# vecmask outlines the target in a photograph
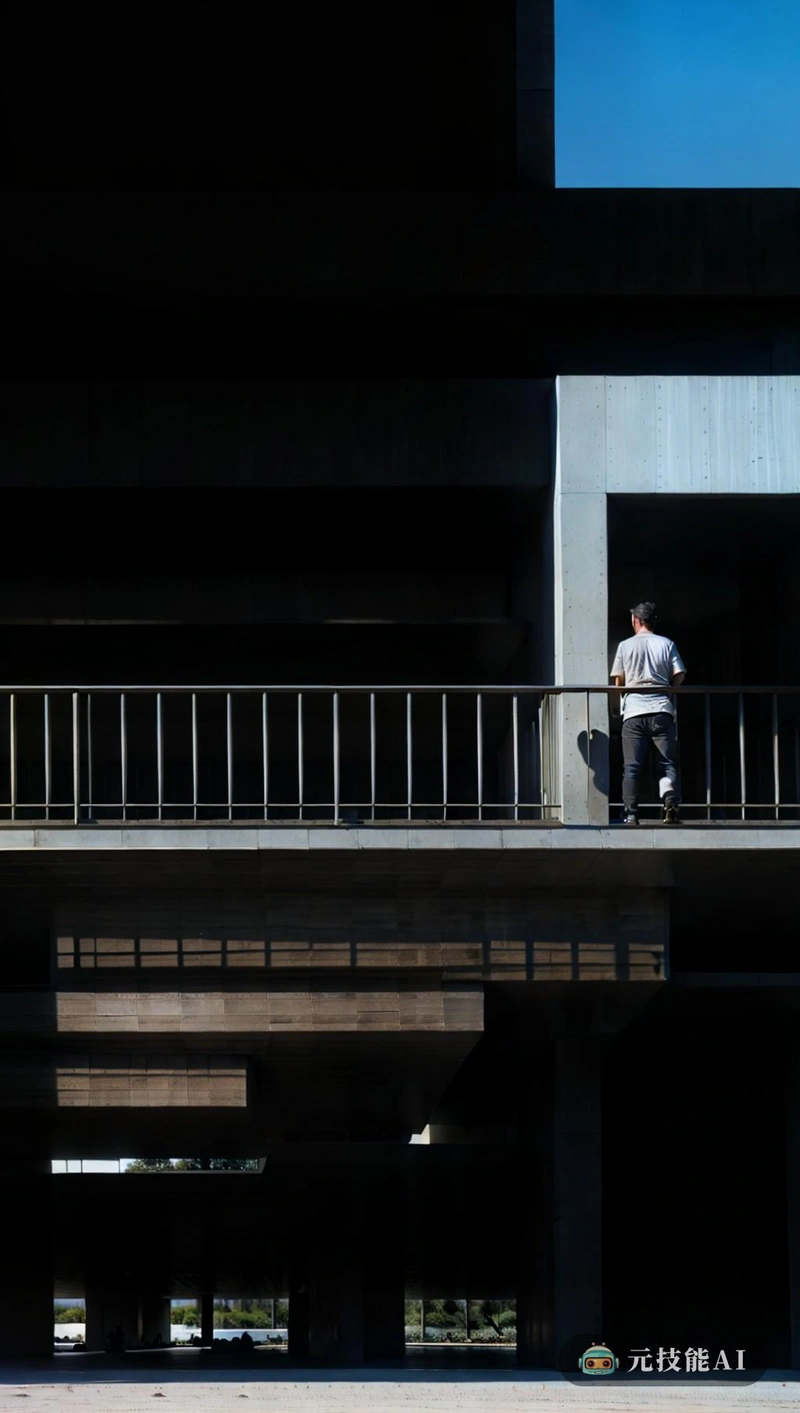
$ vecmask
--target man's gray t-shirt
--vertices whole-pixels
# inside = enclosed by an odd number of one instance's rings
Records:
[[[650,632],[641,632],[624,640],[619,644],[610,673],[611,677],[624,676],[625,687],[670,685],[674,674],[684,672],[685,668],[674,642],[666,637]],[[675,713],[674,698],[656,693],[637,693],[629,691],[622,696],[621,709],[623,720],[634,716],[662,712]]]

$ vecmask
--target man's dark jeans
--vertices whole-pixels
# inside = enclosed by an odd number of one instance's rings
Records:
[[[626,811],[635,812],[638,801],[638,777],[652,745],[658,754],[660,771],[659,789],[662,800],[667,793],[674,793],[676,805],[679,797],[678,754],[675,718],[667,712],[638,715],[622,721],[622,741],[624,768],[623,773],[623,800]]]

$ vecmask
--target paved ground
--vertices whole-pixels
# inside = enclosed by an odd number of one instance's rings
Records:
[[[180,1356],[165,1361],[162,1369],[134,1360],[119,1368],[60,1360],[39,1366],[0,1366],[0,1413],[138,1413],[160,1407],[178,1413],[235,1413],[245,1407],[253,1413],[457,1413],[526,1413],[537,1409],[571,1413],[597,1407],[606,1413],[673,1410],[677,1413],[714,1413],[725,1408],[741,1413],[775,1413],[800,1409],[800,1384],[797,1373],[772,1371],[753,1384],[734,1386],[684,1384],[599,1382],[575,1385],[557,1375],[525,1374],[520,1371],[413,1370],[297,1370],[293,1376],[285,1369],[263,1367],[205,1371]]]

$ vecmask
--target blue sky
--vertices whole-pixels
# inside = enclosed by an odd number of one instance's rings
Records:
[[[556,153],[558,186],[765,187],[800,186],[800,0],[556,0]]]

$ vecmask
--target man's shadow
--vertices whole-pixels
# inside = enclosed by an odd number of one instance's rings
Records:
[[[591,733],[582,730],[577,737],[577,746],[582,759],[592,774],[592,784],[595,790],[608,800],[609,796],[609,735],[605,731],[592,729]]]

